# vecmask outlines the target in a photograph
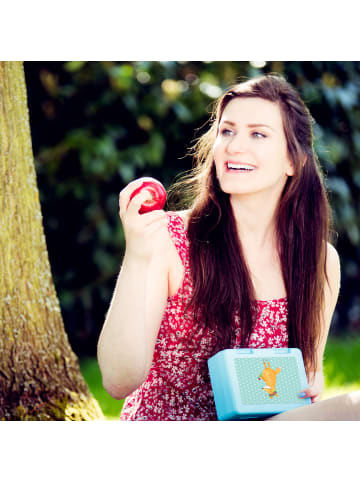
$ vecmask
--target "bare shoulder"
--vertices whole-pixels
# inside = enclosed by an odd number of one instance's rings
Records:
[[[336,249],[332,244],[328,242],[327,245],[327,256],[326,269],[329,285],[332,295],[337,297],[339,292],[340,286],[340,278],[341,274],[340,258],[338,253]]]
[[[330,271],[339,271],[340,273],[340,258],[338,253],[336,249],[332,244],[328,242],[327,245],[327,269]]]
[[[180,216],[184,223],[185,227],[185,229],[187,229],[190,216],[191,212],[190,209],[186,209],[188,210],[176,211],[176,214]]]

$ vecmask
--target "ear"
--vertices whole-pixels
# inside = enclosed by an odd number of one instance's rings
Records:
[[[288,177],[292,177],[294,174],[294,169],[292,166],[288,168],[285,173]]]
[[[289,158],[287,158],[287,166],[285,172],[286,175],[290,177],[293,176],[295,171],[292,160]]]
[[[287,158],[287,167],[285,173],[288,176],[293,176],[295,172],[294,166],[292,160],[289,158]],[[301,169],[303,169],[306,163],[307,159],[307,155],[305,154],[303,154],[301,160]]]

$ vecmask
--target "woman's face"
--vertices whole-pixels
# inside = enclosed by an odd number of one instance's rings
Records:
[[[273,191],[275,195],[280,195],[288,177],[295,173],[287,151],[287,146],[280,109],[276,103],[259,98],[235,98],[226,105],[220,121],[218,133],[213,148],[213,154],[215,162],[217,176],[222,190],[227,193],[234,195],[250,194]]]

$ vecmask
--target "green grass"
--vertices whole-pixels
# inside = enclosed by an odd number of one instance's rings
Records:
[[[98,402],[107,420],[118,420],[120,415],[123,403],[123,400],[119,401],[114,399],[107,393],[103,387],[101,375],[98,363],[96,358],[82,358],[80,361],[80,368],[84,378],[92,394]]]
[[[325,351],[324,360],[325,389],[323,396],[324,399],[333,396],[355,390],[360,390],[360,335],[349,336],[340,338],[329,337]]]
[[[329,337],[325,351],[324,363],[325,385],[325,389],[323,395],[324,399],[354,390],[360,390],[360,335],[339,338]],[[101,376],[98,364],[96,358],[84,358],[80,360],[80,368],[92,394],[98,401],[107,420],[118,420],[119,418],[123,402],[112,398],[105,390],[102,385]]]

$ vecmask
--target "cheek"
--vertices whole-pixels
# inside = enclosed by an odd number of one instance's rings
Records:
[[[214,143],[212,151],[213,157],[215,164],[217,172],[218,170],[222,164],[224,159],[225,151],[224,142],[220,141],[222,140],[218,140]]]
[[[217,136],[213,144],[213,151],[217,150],[218,151],[223,150],[225,146],[226,142],[226,141],[223,137],[219,136]]]
[[[219,150],[219,141],[216,140],[213,145],[212,152],[213,152],[213,156],[215,159],[216,155],[216,154]]]
[[[224,155],[224,147],[222,143],[220,142],[215,142],[212,149],[213,159],[214,159],[216,164],[216,162],[220,162],[223,159]]]

